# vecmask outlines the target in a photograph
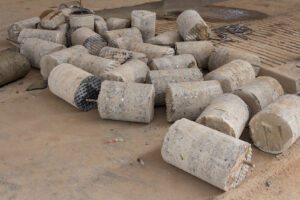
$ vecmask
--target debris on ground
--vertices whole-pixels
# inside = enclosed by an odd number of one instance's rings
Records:
[[[271,185],[270,181],[268,179],[265,183],[266,187],[270,187]]]
[[[112,144],[120,142],[124,142],[124,139],[122,138],[118,138],[120,137],[114,139],[108,140],[107,140],[103,143],[106,144]]]
[[[143,159],[142,158],[138,158],[137,161],[140,165],[144,166],[145,164]]]
[[[227,40],[228,38],[228,34],[230,34],[245,40],[247,40],[249,39],[247,35],[249,35],[253,33],[254,31],[246,25],[238,23],[238,24],[223,25],[219,26],[216,27],[211,30],[214,31],[218,37],[219,37],[223,40]]]
[[[27,87],[26,91],[39,90],[47,88],[48,85],[46,80],[41,80],[34,82]]]

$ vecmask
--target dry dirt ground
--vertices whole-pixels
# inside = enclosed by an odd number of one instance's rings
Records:
[[[70,105],[50,93],[48,89],[28,92],[25,89],[32,83],[41,78],[38,70],[33,69],[25,78],[0,88],[0,200],[31,200],[40,199],[45,200],[70,199],[74,200],[103,199],[150,199],[229,199],[300,199],[300,141],[282,155],[277,156],[266,154],[254,148],[253,161],[256,167],[252,169],[240,187],[232,191],[225,193],[206,183],[182,171],[163,162],[160,154],[161,142],[170,124],[166,122],[165,108],[157,108],[154,121],[148,125],[105,120],[101,120],[96,110],[86,113],[80,112]],[[25,18],[35,16],[48,7],[59,4],[60,0],[0,0],[0,7],[0,50],[10,46],[5,40],[6,36],[5,29],[9,23]],[[218,5],[258,10],[271,16],[282,15],[288,12],[300,10],[300,0],[279,1],[263,0],[231,0],[226,2],[218,3]],[[109,0],[86,0],[86,5],[91,8],[109,8],[134,4],[141,1],[131,0],[125,1]],[[123,138],[124,142],[107,145],[105,141],[118,137]],[[144,166],[138,163],[136,158],[143,158]]]

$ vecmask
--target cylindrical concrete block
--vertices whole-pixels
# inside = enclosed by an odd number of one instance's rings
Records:
[[[86,27],[94,31],[94,14],[90,11],[87,9],[82,9],[82,8],[74,11],[70,14],[69,19],[70,27]]]
[[[300,134],[300,97],[296,95],[283,95],[277,99],[277,100],[266,107],[252,118],[250,122],[250,134],[255,146],[256,146],[263,151],[274,154],[282,153],[286,150],[299,138]]]
[[[66,24],[67,22],[69,26],[69,19],[71,12],[72,14],[72,9],[70,8],[62,8],[64,9],[60,9],[63,14],[65,17]]]
[[[0,87],[3,85],[8,83],[19,79],[27,75],[27,74],[30,70],[30,64],[26,57],[17,52],[9,50],[5,50],[0,52]]]
[[[59,51],[54,52],[50,54],[43,56],[40,61],[40,71],[42,76],[44,80],[47,80],[50,73],[55,67],[63,63],[69,63],[69,59],[73,56],[76,56],[82,54],[88,54],[88,50],[84,47],[80,45],[76,45],[69,48],[63,49]]]
[[[41,26],[45,29],[50,29],[54,30],[55,29],[60,25],[66,22],[65,17],[62,11],[60,10],[46,10],[40,15],[41,23],[40,21]]]
[[[198,123],[216,130],[236,138],[240,137],[248,121],[249,117],[249,110],[247,105],[242,99],[237,96],[233,94],[224,94],[212,100],[212,101],[204,110],[196,121]]]
[[[146,76],[149,71],[149,69],[147,65],[143,62],[139,60],[132,60],[128,61],[122,65],[106,73],[106,80],[116,81],[127,82],[131,82],[144,83],[146,80]]]
[[[154,112],[154,99],[155,93],[153,85],[148,84],[134,83],[128,83],[112,81],[105,81],[102,83],[101,90],[98,100],[98,108],[100,115],[102,119],[108,119],[125,121],[145,123],[149,123],[153,120]]]
[[[185,68],[197,68],[197,64],[195,59],[193,55],[189,54],[183,54],[181,55],[171,56],[167,56],[159,58],[155,58],[150,61],[149,66],[151,70],[167,70]]]
[[[121,65],[122,64],[130,60],[131,60],[135,59],[140,60],[146,63],[148,62],[148,59],[144,53],[135,52],[126,50],[125,49],[121,49],[110,47],[105,47],[103,48],[102,48],[99,54],[99,56],[105,58],[118,61]]]
[[[131,21],[129,19],[117,18],[111,17],[107,19],[107,24],[108,30],[113,30],[120,29],[129,28],[130,26]]]
[[[204,79],[207,80],[216,80],[220,82],[222,86],[224,93],[230,93],[252,80],[255,79],[255,72],[252,66],[247,61],[241,60],[234,60],[227,64],[226,64],[219,68],[205,75]]]
[[[98,97],[101,85],[101,80],[97,77],[96,77],[89,73],[81,69],[69,64],[63,63],[56,67],[52,70],[48,79],[48,85],[51,92],[62,99],[71,104],[80,110],[84,111],[88,111],[92,109],[97,109],[97,104],[95,101],[97,98]],[[94,101],[89,101],[93,99]]]
[[[25,28],[29,28],[34,29],[36,28],[38,23],[40,22],[40,18],[39,17],[35,17],[33,18],[32,18],[17,22],[13,24],[9,25],[8,30],[8,38],[14,42],[18,42],[18,38],[21,31]]]
[[[283,88],[277,80],[271,77],[264,76],[260,76],[244,85],[234,91],[234,94],[238,95],[245,102],[246,102],[250,109],[251,116],[253,116],[260,111],[265,107],[274,101],[280,96],[284,94]]]
[[[213,99],[219,96],[223,93],[221,85],[218,81],[200,81],[198,82],[190,82],[172,83],[168,84],[166,91],[166,101],[167,119],[169,122],[173,122],[177,120],[182,118],[186,118],[192,120],[196,120],[201,113],[212,100]]]
[[[237,49],[226,47],[217,47],[211,54],[209,60],[208,67],[210,71],[214,70],[234,60],[239,59],[244,60],[250,63],[254,69],[255,70],[255,74],[258,75],[259,71],[260,71],[261,61],[259,57],[258,56],[248,52]]]
[[[32,67],[39,68],[40,68],[40,61],[42,57],[49,54],[62,49],[66,47],[65,46],[57,43],[50,42],[48,41],[35,38],[28,38],[24,40],[23,41],[21,45],[20,53],[24,55],[30,62]]]
[[[211,32],[208,26],[196,10],[186,10],[179,15],[176,22],[177,22],[177,27],[179,32],[181,36],[185,41],[204,40],[208,40],[210,36],[210,32]]]
[[[185,54],[190,54],[194,56],[200,69],[206,69],[208,65],[208,63],[209,57],[211,53],[215,48],[212,43],[213,42],[207,41],[194,41],[190,42],[176,42],[175,46],[176,52],[176,54],[180,54],[178,55]]]
[[[65,35],[65,37],[69,29],[69,24],[68,23],[64,23],[60,25],[59,25],[56,30],[59,31],[63,32]]]
[[[95,32],[101,35],[102,37],[103,35],[103,33],[108,30],[107,24],[105,20],[100,16],[98,15],[96,15],[94,16],[95,20]]]
[[[248,164],[251,160],[252,154],[251,144],[237,139],[210,128],[186,119],[181,119],[174,123],[169,129],[164,139],[161,152],[163,158],[166,162],[179,168],[203,180],[224,191],[228,191],[237,187],[242,182],[246,175],[249,167]]]
[[[181,37],[178,32],[177,30],[170,30],[172,31],[167,31],[156,36],[147,40],[146,42],[151,44],[165,46],[169,46],[174,47],[176,42],[178,42],[182,41]]]
[[[71,36],[72,45],[82,45],[88,49],[90,54],[95,55],[99,55],[100,50],[105,46],[107,46],[107,42],[98,34],[86,27],[81,27],[73,32]]]
[[[29,38],[37,38],[43,40],[60,44],[65,44],[66,42],[66,38],[65,33],[55,30],[50,30],[32,29],[27,29],[27,28],[22,30],[18,38],[18,42],[21,43],[24,39]]]
[[[166,89],[169,83],[190,82],[195,81],[199,81],[203,80],[203,76],[201,72],[198,68],[192,68],[190,69],[180,69],[162,70],[158,70],[150,71],[147,76],[147,83],[150,83],[154,85],[155,89],[155,104],[156,106],[160,106],[165,105]]]
[[[141,32],[143,37],[143,41],[146,41],[151,38],[155,36],[156,17],[156,13],[145,10],[133,10],[131,14],[131,26],[133,27],[137,27]]]

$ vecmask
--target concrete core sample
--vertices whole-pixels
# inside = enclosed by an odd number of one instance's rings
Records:
[[[99,113],[102,119],[108,119],[125,121],[145,123],[149,123],[153,120],[154,112],[154,102],[155,92],[154,86],[149,84],[133,83],[128,83],[112,81],[103,81],[101,91],[98,100],[98,107]]]
[[[162,70],[154,70],[149,72],[147,76],[147,83],[150,83],[154,85],[155,89],[155,105],[157,106],[161,106],[165,105],[166,89],[168,85],[168,83],[173,83],[186,82],[199,81],[203,80],[203,76],[201,72],[198,68],[192,68],[188,69],[182,69]]]
[[[64,32],[55,30],[48,30],[34,29],[30,29],[26,28],[21,31],[19,36],[18,38],[18,42],[21,43],[24,39],[29,38],[36,38],[60,44],[65,44],[66,42],[66,37]]]
[[[256,146],[263,151],[273,154],[278,154],[283,152],[289,148],[300,136],[300,97],[296,95],[287,94],[280,97],[277,100],[266,107],[252,118],[250,122],[250,134],[255,146]]]
[[[113,30],[120,29],[129,28],[131,23],[132,22],[128,19],[118,18],[111,17],[107,19],[107,24],[108,30]]]
[[[204,20],[202,18],[197,11],[193,10],[186,10],[179,15],[176,21],[178,30],[182,38],[186,41],[204,40],[208,40],[210,37],[210,32],[211,32],[208,26]]]
[[[176,42],[178,42],[182,41],[182,39],[177,30],[170,30],[172,31],[167,31],[158,35],[147,40],[146,43],[155,44],[153,45],[169,46],[174,47]]]
[[[84,111],[88,111],[92,109],[97,109],[97,103],[95,102],[98,96],[100,89],[101,85],[101,81],[100,79],[85,71],[70,64],[63,63],[56,67],[52,70],[48,79],[48,85],[51,92],[62,99],[71,104],[80,110]]]
[[[94,24],[95,22],[95,32],[101,35],[102,37],[103,35],[103,33],[108,30],[107,24],[105,20],[100,16],[99,15],[95,15],[94,17],[95,19]]]
[[[217,80],[221,83],[224,93],[230,93],[232,92],[243,85],[254,79],[255,79],[255,72],[252,66],[247,61],[241,60],[234,60],[227,64],[226,64],[219,68],[209,73],[204,76],[204,80]]]
[[[185,118],[192,120],[196,120],[204,109],[208,106],[211,100],[219,96],[223,93],[221,85],[218,81],[202,81],[198,82],[190,82],[172,83],[168,84],[166,91],[166,106],[167,118],[168,122],[173,122],[180,119]]]
[[[176,42],[175,44],[176,54],[180,55],[183,54],[190,54],[194,56],[200,69],[207,69],[209,57],[211,53],[215,48],[213,45],[213,43],[209,41],[192,41],[188,42]]]
[[[27,58],[21,54],[17,52],[9,50],[5,50],[0,52],[0,87],[3,85],[8,83],[19,79],[27,75],[27,74],[30,70],[30,64]]]
[[[149,66],[151,70],[168,70],[172,69],[189,68],[197,68],[197,63],[193,55],[189,54],[183,54],[181,55],[171,56],[167,56],[159,58],[155,58],[150,61]]]
[[[250,144],[241,140],[234,138],[205,126],[186,119],[182,119],[175,122],[169,129],[164,139],[161,151],[162,157],[164,161],[181,169],[203,180],[224,191],[228,191],[235,188],[240,184],[247,174],[252,155],[252,150]]]
[[[61,50],[65,48],[65,46],[61,44],[51,42],[44,40],[43,40],[36,38],[26,38],[21,44],[20,53],[24,55],[30,62],[32,67],[39,68],[40,68],[40,61],[43,56],[53,53],[53,52]]]
[[[210,71],[212,71],[234,60],[239,59],[244,60],[250,63],[251,64],[255,71],[256,76],[257,76],[260,70],[261,66],[261,62],[260,58],[256,55],[239,49],[237,49],[226,47],[224,47],[220,46],[222,47],[217,47],[211,54],[209,60],[208,67]]]
[[[240,137],[248,121],[249,117],[249,112],[247,104],[243,100],[237,96],[233,94],[228,93],[220,96],[212,100],[212,101],[204,110],[200,115],[196,122],[203,125],[219,131],[233,137],[238,138]]]
[[[54,30],[55,29],[60,25],[66,22],[65,16],[61,10],[53,9],[55,10],[51,9],[53,10],[47,10],[43,12],[40,16],[41,21],[40,23],[42,27],[46,29],[50,29]]]
[[[90,11],[87,9],[80,9],[72,12],[69,17],[70,25],[71,29],[73,27],[86,27],[93,31],[94,31],[94,25],[95,21],[94,18],[94,14]]]
[[[145,10],[133,10],[131,13],[131,26],[134,27],[138,28],[141,32],[142,33],[143,41],[145,42],[149,39],[155,36],[156,20],[156,13]]]
[[[279,82],[275,79],[271,77],[263,76],[261,76],[247,83],[236,90],[233,93],[237,95],[249,106],[251,115],[249,116],[253,116],[260,111],[265,107],[274,101],[280,96],[284,94],[282,87]]]

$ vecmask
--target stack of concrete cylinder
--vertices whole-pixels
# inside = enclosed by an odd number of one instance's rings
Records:
[[[195,10],[186,10],[177,17],[177,29],[156,35],[156,12],[135,9],[127,19],[111,18],[106,20],[92,11],[76,4],[64,3],[59,8],[44,11],[39,18],[34,18],[15,23],[8,28],[10,40],[20,43],[22,54],[28,59],[32,66],[41,70],[42,77],[47,80],[51,92],[80,110],[87,111],[97,108],[102,119],[116,120],[143,123],[150,123],[154,118],[155,107],[165,106],[167,122],[176,122],[171,126],[164,139],[161,153],[164,160],[169,163],[225,191],[236,188],[245,177],[251,162],[252,151],[249,143],[239,139],[246,127],[250,125],[250,134],[254,143],[259,149],[271,153],[279,153],[290,147],[300,135],[300,97],[293,95],[285,95],[279,82],[274,78],[266,76],[259,76],[261,62],[259,57],[250,53],[227,47],[217,47],[210,41],[212,33],[208,25]]]

